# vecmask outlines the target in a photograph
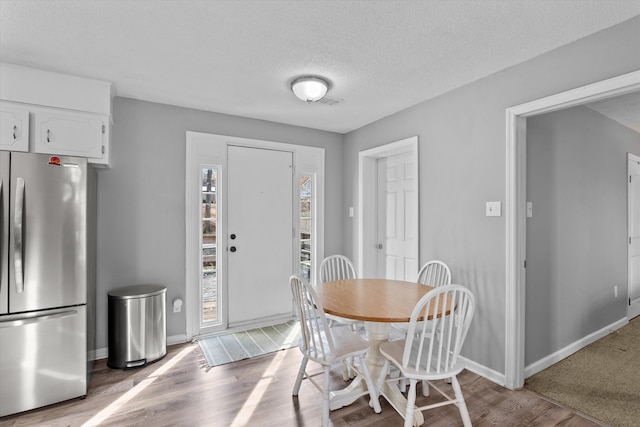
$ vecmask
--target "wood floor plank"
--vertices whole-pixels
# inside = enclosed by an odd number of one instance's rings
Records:
[[[315,427],[321,424],[321,394],[308,382],[304,382],[298,398],[291,397],[291,393],[301,358],[299,350],[295,348],[208,369],[203,361],[198,345],[189,343],[168,347],[167,357],[143,368],[124,371],[111,369],[106,366],[106,360],[97,361],[86,400],[76,399],[0,419],[0,427],[42,426],[81,426],[88,427],[92,425],[125,427],[130,426],[206,426]],[[528,390],[511,391],[466,370],[459,377],[461,385],[474,426],[572,426],[588,427],[605,425],[581,416],[570,409],[554,403]],[[331,412],[330,417],[334,427],[377,427],[402,426],[403,419],[384,399],[380,399],[382,414],[377,414],[369,407],[367,397],[361,397],[350,406]],[[425,412],[426,425],[433,427],[448,427],[462,425],[457,408],[451,405]],[[341,388],[347,385],[342,379],[341,370],[337,368],[332,378],[333,388]],[[417,405],[433,402],[438,393],[434,391],[431,398],[423,398],[419,388]],[[441,384],[445,390],[451,390],[451,385]],[[309,366],[315,372],[320,372],[320,367]]]

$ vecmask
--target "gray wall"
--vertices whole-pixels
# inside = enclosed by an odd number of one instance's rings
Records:
[[[98,172],[97,327],[97,349],[107,348],[107,292],[115,288],[139,284],[159,284],[167,286],[167,303],[176,297],[185,298],[185,143],[188,130],[325,148],[326,177],[325,248],[326,253],[341,253],[343,248],[341,206],[343,176],[342,135],[298,127],[116,97],[114,102],[112,136],[112,168]],[[178,336],[186,333],[185,311],[175,314],[169,309],[167,315],[167,336]]]
[[[636,47],[640,35],[640,17],[621,24],[455,90],[368,125],[345,136],[344,206],[357,206],[357,169],[359,151],[415,135],[419,137],[420,227],[420,258],[422,263],[434,258],[442,259],[452,266],[453,281],[466,285],[473,290],[477,298],[477,312],[463,353],[473,360],[500,373],[504,373],[505,359],[505,217],[485,217],[485,201],[505,201],[506,182],[505,163],[505,111],[508,107],[640,69],[640,50]],[[357,251],[357,220],[344,216],[346,254],[355,258]]]
[[[530,364],[626,316],[627,312],[627,152],[640,156],[640,134],[584,106],[534,117],[527,121],[527,200],[533,203],[533,217],[527,220],[526,322],[525,365]],[[618,299],[614,299],[614,285],[619,287]]]

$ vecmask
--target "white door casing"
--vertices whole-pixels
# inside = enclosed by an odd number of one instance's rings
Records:
[[[294,271],[292,238],[293,232],[293,156],[290,152],[234,146],[228,146],[228,177],[227,232],[225,236],[228,255],[228,303],[229,325],[231,327],[258,319],[265,319],[280,316],[286,318],[294,315],[289,278]]]
[[[506,166],[505,233],[506,241],[505,274],[506,282],[505,333],[505,366],[504,385],[511,389],[521,388],[524,384],[525,375],[524,356],[525,334],[525,269],[524,265],[526,258],[526,118],[577,106],[603,99],[634,92],[640,91],[640,70],[626,74],[508,108],[506,112]]]
[[[418,137],[414,136],[409,138],[359,152],[358,239],[357,270],[362,277],[378,277],[379,252],[378,245],[382,243],[384,249],[387,242],[378,242],[378,161],[382,159],[407,156],[403,161],[404,166],[400,167],[405,187],[402,191],[404,213],[401,221],[404,226],[402,235],[410,237],[404,242],[401,256],[404,280],[415,280],[417,276],[419,256],[419,220],[418,188],[419,184],[418,173]],[[384,210],[391,209],[384,204]]]
[[[418,267],[415,250],[417,246],[417,210],[415,205],[417,198],[414,192],[416,187],[415,164],[417,160],[411,151],[377,159],[377,236],[378,248],[377,277],[399,280],[413,280]]]
[[[312,265],[318,265],[324,255],[324,149],[320,148],[275,142],[188,131],[186,135],[185,216],[186,220],[186,284],[185,295],[186,339],[190,340],[199,336],[247,328],[253,326],[249,324],[234,328],[228,323],[229,317],[227,312],[228,290],[227,266],[229,253],[226,249],[228,233],[228,192],[227,177],[228,173],[227,154],[228,147],[233,146],[251,147],[256,149],[275,150],[292,153],[297,182],[300,175],[313,175],[315,179],[313,204],[314,208],[312,255]],[[219,210],[217,214],[219,241],[217,279],[220,283],[219,308],[220,323],[213,325],[203,325],[201,321],[202,304],[201,279],[201,257],[202,253],[201,240],[201,169],[214,166],[218,172],[218,204]],[[287,234],[290,238],[291,247],[298,248],[298,222],[294,221],[294,230],[290,229]],[[299,254],[295,252],[290,259],[280,258],[284,263],[288,263],[290,270],[300,262]],[[299,193],[296,185],[296,191],[289,191],[294,208],[299,209]],[[255,318],[255,326],[262,326],[267,323]],[[289,289],[288,300],[292,302]],[[288,287],[288,276],[286,282]]]
[[[628,232],[629,236],[628,245],[628,312],[627,318],[631,319],[640,315],[640,157],[632,154],[628,154]]]

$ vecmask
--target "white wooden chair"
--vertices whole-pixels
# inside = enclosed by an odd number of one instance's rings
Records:
[[[304,356],[292,392],[293,396],[298,396],[301,385],[303,379],[308,379],[323,394],[323,426],[329,426],[330,369],[332,364],[339,362],[344,363],[351,359],[358,359],[359,363],[357,367],[351,362],[350,368],[362,375],[365,379],[367,390],[362,393],[370,395],[370,402],[376,413],[380,413],[381,409],[376,389],[364,358],[370,344],[365,339],[347,328],[329,328],[325,314],[321,303],[317,297],[315,290],[302,279],[295,275],[290,278],[291,287],[300,321],[301,337],[299,347]],[[309,359],[322,365],[324,377],[322,386],[312,378],[321,373],[310,375],[305,371]]]
[[[321,262],[319,270],[320,280],[323,283],[331,281],[351,279],[356,279],[357,276],[355,268],[352,262],[348,257],[341,255],[329,255]],[[355,333],[362,322],[355,320],[329,314],[327,316],[331,323],[336,322],[342,324],[351,326],[351,328]]]
[[[451,284],[451,271],[445,262],[434,260],[424,264],[418,273],[418,283],[436,288],[442,286]],[[409,327],[409,323],[395,323],[391,326],[399,331],[406,334]]]
[[[320,280],[322,283],[331,281],[353,279],[357,279],[357,274],[353,263],[348,257],[341,255],[331,255],[324,258],[320,265],[319,272]],[[363,322],[330,314],[325,314],[329,322],[329,326],[332,327],[337,323],[344,325],[348,325],[356,333],[363,324]],[[354,377],[354,372],[348,368],[349,362],[343,365],[343,379],[346,381]]]
[[[458,406],[464,427],[471,427],[470,417],[456,376],[465,368],[458,358],[475,311],[475,298],[467,288],[459,285],[445,285],[430,291],[417,303],[412,312],[406,339],[381,343],[380,353],[387,359],[378,382],[379,387],[383,382],[390,363],[399,368],[402,378],[408,379],[410,383],[404,417],[405,421],[404,426],[409,427],[413,426],[414,410],[421,411],[453,403]],[[445,397],[446,401],[415,408],[417,381],[428,381],[429,385]],[[441,310],[435,308],[444,306],[453,308],[448,312],[427,322],[419,322],[417,318],[425,313],[437,313]],[[434,385],[433,381],[450,379],[455,396],[452,398],[439,387]],[[388,381],[398,381],[397,377]]]
[[[441,286],[451,284],[451,275],[449,267],[444,262],[437,260],[432,260],[423,265],[418,274],[418,278],[417,282],[419,283],[437,288]],[[392,327],[404,334],[406,334],[408,327],[408,323],[394,323]]]
[[[444,261],[436,260],[432,260],[423,265],[418,274],[417,282],[422,284],[431,286],[435,288],[445,285],[451,284],[451,274],[450,269]],[[406,335],[409,325],[408,323],[394,323],[392,326],[394,330]],[[422,392],[424,396],[428,396],[429,392],[427,381],[423,382]],[[400,389],[404,391],[406,390],[406,382],[402,381],[400,384]]]

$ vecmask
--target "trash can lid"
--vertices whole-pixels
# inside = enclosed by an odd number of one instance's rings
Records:
[[[166,292],[166,287],[159,285],[137,285],[115,289],[108,292],[109,297],[114,297],[120,299],[140,298],[144,297],[148,297],[160,294]]]

